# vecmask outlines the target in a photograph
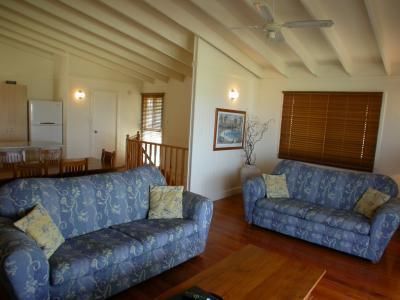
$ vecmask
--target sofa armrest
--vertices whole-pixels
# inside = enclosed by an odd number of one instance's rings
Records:
[[[398,228],[400,224],[400,198],[392,198],[378,209],[374,216],[372,220],[370,238],[369,257],[373,257],[373,261],[375,262],[379,261],[391,238]]]
[[[6,222],[2,218],[0,228],[0,280],[2,285],[8,292],[12,299],[49,299],[49,265],[44,253],[39,247],[36,242],[25,234]]]
[[[213,202],[209,199],[200,195],[191,192],[185,191],[183,195],[183,217],[185,218],[194,220],[198,224],[200,232],[201,237],[206,241],[208,235],[209,229],[211,223],[213,212]]]
[[[247,180],[243,185],[242,189],[244,209],[245,213],[245,218],[248,223],[252,223],[252,219],[254,206],[256,201],[265,197],[266,193],[264,180],[262,176],[258,176]]]

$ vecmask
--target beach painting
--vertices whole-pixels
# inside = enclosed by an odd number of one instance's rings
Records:
[[[221,150],[242,149],[243,147],[246,112],[242,111],[232,110],[217,108],[215,116],[214,141],[214,151]]]

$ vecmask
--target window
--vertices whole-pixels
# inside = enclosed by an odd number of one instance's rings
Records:
[[[382,93],[330,92],[284,92],[279,154],[279,158],[290,159],[351,169],[366,171],[373,171],[382,97]]]
[[[142,117],[141,129],[142,139],[146,141],[157,143],[162,143],[162,125],[163,105],[164,93],[153,94],[149,94],[145,93],[142,96]]]

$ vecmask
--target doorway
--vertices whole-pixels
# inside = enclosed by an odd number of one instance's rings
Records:
[[[101,153],[103,148],[108,151],[112,151],[116,150],[116,125],[117,119],[117,93],[108,91],[94,91],[93,94],[91,106],[92,123],[91,130],[91,156],[95,158],[101,158]]]

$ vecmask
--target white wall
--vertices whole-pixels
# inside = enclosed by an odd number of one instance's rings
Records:
[[[66,107],[66,142],[67,140],[66,154],[68,158],[75,158],[91,156],[90,142],[91,130],[91,103],[93,92],[97,90],[113,92],[117,94],[117,143],[116,147],[117,155],[117,164],[123,164],[125,156],[125,144],[126,134],[134,135],[140,127],[140,92],[143,86],[138,82],[124,82],[120,75],[99,66],[72,56],[70,62],[69,92],[70,91]],[[73,94],[78,89],[83,89],[86,93],[86,100],[80,103],[75,102]],[[119,81],[113,80],[118,78]]]
[[[257,164],[263,171],[270,171],[274,165],[278,162],[277,156],[279,145],[280,126],[283,96],[282,91],[290,90],[315,91],[380,91],[384,92],[383,106],[381,113],[381,119],[375,163],[374,172],[385,174],[394,177],[400,185],[400,138],[398,133],[400,126],[400,77],[330,77],[318,78],[306,75],[297,78],[283,79],[263,79],[260,84],[260,96],[256,102],[256,109],[257,113],[261,119],[265,120],[272,118],[277,119],[270,133],[271,138],[265,139],[258,145],[256,151],[258,159]]]
[[[236,109],[251,112],[258,90],[258,79],[241,66],[199,38],[196,58],[197,66],[194,79],[196,85],[194,93],[194,99],[192,120],[193,124],[191,155],[191,169],[190,190],[208,197],[214,200],[236,193],[240,190],[239,170],[243,162],[243,150],[235,150],[213,151],[215,112],[216,108]],[[241,97],[233,104],[228,98],[228,91],[233,88],[238,89]]]
[[[32,52],[28,52],[23,50],[6,44],[0,43],[0,81],[3,82],[7,80],[15,80],[19,84],[27,86],[28,99],[34,98],[39,99],[53,99],[53,92],[54,62],[51,55],[44,55],[40,56],[36,55]]]
[[[153,84],[145,83],[143,87],[143,93],[165,93],[163,119],[163,143],[166,144],[183,147],[188,147],[189,142],[190,120],[191,95],[192,85],[192,79],[187,76],[183,82],[171,78],[168,83],[157,82]]]

